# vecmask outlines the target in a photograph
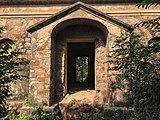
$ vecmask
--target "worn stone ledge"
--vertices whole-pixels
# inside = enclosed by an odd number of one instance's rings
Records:
[[[106,108],[105,109],[105,110],[118,111],[116,110],[129,111],[134,111],[134,108],[130,107],[132,108],[124,107],[108,107]]]
[[[8,105],[14,108],[18,108],[23,106],[23,102],[25,101],[7,101],[7,105]]]
[[[18,109],[20,112],[28,112],[26,111],[31,112],[32,112],[36,109],[33,108],[37,106],[35,105],[36,106],[29,106],[31,105],[27,106],[23,105],[24,103],[24,101],[7,101],[7,105],[11,107],[12,108]],[[54,111],[54,108],[55,110],[58,106],[58,104],[54,104],[51,106],[43,106],[43,110],[46,111]],[[36,105],[38,106],[40,105]]]
[[[33,5],[48,4],[72,4],[79,1],[87,3],[97,4],[104,3],[138,3],[142,0],[136,0],[132,1],[128,0],[11,0],[13,1],[9,0],[1,0],[0,3],[0,5],[31,5],[35,4]]]
[[[109,112],[122,111],[127,114],[127,113],[131,113],[135,110],[133,108],[123,107],[110,107],[109,105],[105,104],[83,104],[79,102],[73,102],[71,103],[66,104],[62,103],[64,104],[61,103],[59,106],[60,109],[64,119],[84,119],[88,120],[93,114],[97,112],[103,108],[105,113],[106,114],[111,113]]]
[[[2,14],[4,13],[0,14],[0,17],[3,18],[25,18],[23,17],[28,18],[47,18],[52,15],[54,14],[50,13],[10,13],[4,14],[6,13]],[[105,13],[108,15],[115,16],[124,16],[128,15],[137,16],[137,15],[144,16],[150,14],[148,15],[156,16],[160,15],[160,11],[140,11],[142,12],[136,11],[131,11],[133,12],[129,11],[120,11],[116,12],[116,11],[114,12],[109,12]]]
[[[18,109],[16,108],[14,108],[18,110],[18,112],[27,114],[31,114],[35,111],[37,110],[33,107],[35,106],[21,106],[23,107],[19,107]],[[51,111],[52,112],[58,108],[58,104],[53,104],[55,105],[49,106],[51,107],[43,106],[43,110],[46,111]]]

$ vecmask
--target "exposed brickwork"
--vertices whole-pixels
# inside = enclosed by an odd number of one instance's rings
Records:
[[[65,80],[64,82],[65,74],[65,42],[61,40],[57,40],[55,34],[58,34],[53,29],[60,23],[70,19],[78,18],[89,19],[97,21],[104,25],[107,29],[106,38],[105,42],[98,38],[95,42],[95,84],[96,90],[100,90],[100,93],[97,93],[97,103],[107,103],[109,98],[108,96],[110,91],[109,85],[111,80],[107,77],[108,73],[107,70],[108,66],[104,63],[107,59],[108,52],[111,48],[116,37],[124,30],[108,22],[101,19],[96,16],[86,12],[82,10],[78,10],[47,26],[39,30],[32,34],[26,32],[27,28],[31,26],[44,19],[44,16],[40,16],[40,14],[51,14],[50,11],[54,13],[68,6],[54,6],[52,7],[41,7],[43,8],[35,7],[26,7],[17,8],[19,7],[6,8],[4,7],[0,8],[0,13],[5,14],[6,10],[6,16],[3,16],[3,18],[0,18],[0,25],[6,26],[7,30],[4,34],[5,37],[8,37],[16,41],[17,49],[20,49],[25,54],[20,57],[25,58],[29,61],[29,72],[30,76],[28,82],[24,84],[22,83],[18,84],[14,88],[15,94],[19,90],[18,86],[24,87],[25,91],[30,93],[24,93],[25,95],[29,94],[30,104],[37,104],[50,105],[54,100],[55,95],[55,91],[57,91],[58,97],[61,98],[64,96],[65,87],[64,86]],[[120,10],[124,10],[126,13],[119,15],[115,14],[116,18],[125,22],[129,24],[133,24],[148,18],[148,14],[141,15],[135,7],[135,10],[138,15],[130,14],[133,11],[128,11],[128,16],[125,8],[128,6],[119,6]],[[109,12],[117,12],[118,8],[110,6],[105,5],[104,7],[98,5],[97,8],[105,13],[111,9],[114,10]],[[19,14],[25,13],[25,16],[16,16],[15,13],[18,13],[20,11],[22,12]],[[147,39],[153,37],[145,31],[145,36],[147,33]],[[31,14],[26,15],[28,11],[28,13],[39,14],[36,17]],[[149,18],[154,18],[156,17],[153,12]],[[14,18],[10,15],[14,13]],[[132,5],[131,10],[134,10]],[[37,12],[41,10],[41,13]],[[23,99],[19,98],[15,97],[17,99]],[[160,14],[159,12],[155,15]],[[7,14],[10,14],[8,17]]]

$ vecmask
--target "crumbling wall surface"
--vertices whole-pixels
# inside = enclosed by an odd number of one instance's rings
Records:
[[[31,26],[62,10],[69,5],[57,5],[50,6],[52,5],[38,6],[27,6],[19,6],[5,7],[7,6],[0,7],[0,26],[5,26],[6,30],[3,34],[3,36],[12,39],[16,42],[16,48],[23,52],[23,55],[19,56],[22,58],[26,58],[29,63],[29,68],[25,67],[25,71],[29,74],[29,79],[22,81],[18,81],[16,85],[13,85],[13,93],[15,97],[12,97],[12,99],[23,100],[29,95],[30,103],[34,104],[38,104],[40,103],[44,105],[49,105],[54,99],[49,96],[55,92],[54,84],[52,88],[51,84],[58,82],[54,79],[51,79],[51,75],[53,75],[51,69],[55,69],[51,65],[52,59],[56,59],[53,61],[65,61],[64,56],[62,59],[54,56],[51,59],[51,52],[56,49],[51,47],[51,42],[54,38],[51,36],[53,28],[61,22],[74,18],[78,18],[91,19],[99,22],[103,24],[108,30],[108,35],[106,41],[106,47],[102,46],[97,39],[96,44],[96,51],[95,49],[96,55],[95,54],[96,61],[95,78],[96,78],[95,82],[96,86],[97,94],[102,101],[108,102],[108,95],[111,90],[109,86],[109,82],[115,81],[107,78],[108,72],[107,70],[108,66],[104,63],[107,59],[108,53],[114,43],[116,36],[121,34],[124,30],[113,24],[85,11],[81,10],[78,10],[49,25],[44,27],[37,31],[31,34],[27,33],[27,29]],[[113,16],[117,19],[121,20],[131,25],[144,20],[155,18],[160,15],[159,6],[154,7],[153,9],[145,10],[139,9],[134,6],[136,5],[111,5],[107,4],[103,5],[98,5],[94,4],[93,7],[109,15]],[[61,50],[63,53],[64,45],[59,45]],[[64,69],[62,69],[62,76],[60,76],[64,78]],[[151,38],[153,36],[148,35],[148,38]],[[61,88],[64,87],[60,85]],[[64,64],[61,65],[64,66]],[[62,92],[62,90],[59,91]]]
[[[18,74],[23,76],[21,80],[17,80],[16,82],[11,84],[11,95],[8,100],[11,101],[23,101],[28,99],[29,91],[29,64],[25,59],[24,62],[26,62],[26,65],[22,65],[17,69],[19,69]]]
[[[94,114],[95,113],[99,110],[100,106],[101,105],[95,104],[86,103],[85,101],[84,101],[72,100],[74,101],[69,101],[71,102],[66,104],[64,103],[59,104],[60,109],[63,116],[63,119],[66,120],[81,120],[86,119],[84,120],[89,120]]]

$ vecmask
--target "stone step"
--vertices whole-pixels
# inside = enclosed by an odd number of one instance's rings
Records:
[[[28,114],[30,114],[36,110],[34,107],[30,106],[25,106],[21,108],[18,110],[18,112]],[[49,106],[51,107],[45,106],[42,107],[43,111],[51,111],[51,112],[58,108],[58,104],[53,104],[55,105]]]
[[[24,101],[7,101],[7,106],[11,107],[10,108],[11,110],[11,108],[15,109],[19,112],[21,113],[30,114],[37,109],[35,108],[39,106],[37,105],[38,106],[34,106],[24,105]],[[42,107],[44,111],[53,111],[59,107],[58,104],[54,104],[51,106],[44,106]]]
[[[7,101],[7,105],[10,107],[15,108],[19,108],[23,106],[24,101]]]

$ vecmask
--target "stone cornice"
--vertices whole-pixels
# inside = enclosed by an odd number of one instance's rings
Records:
[[[8,18],[6,17],[11,18],[24,18],[22,17],[28,18],[32,17],[39,18],[47,18],[52,15],[54,14],[50,13],[46,13],[40,12],[42,13],[9,13],[5,14],[7,13],[2,13],[0,14],[0,18]],[[160,16],[160,11],[146,11],[148,12],[144,11],[139,12],[137,11],[131,11],[133,12],[127,11],[129,12],[125,11],[126,12],[122,11],[118,11],[120,12],[109,12],[105,13],[105,14],[113,16],[121,16],[130,15],[135,16],[139,15],[143,16],[147,15],[154,16]]]
[[[20,18],[24,17],[27,18],[31,17],[40,18],[46,18],[50,16],[55,14],[63,9],[67,8],[69,5],[44,5],[42,6],[14,6],[10,7],[2,6],[0,8],[0,18]],[[152,7],[149,9],[138,8],[134,5],[129,4],[131,5],[120,4],[116,5],[112,4],[108,4],[102,5],[95,4],[91,6],[98,10],[106,14],[113,16],[118,16],[133,15],[131,16],[140,15],[158,16],[160,16],[160,6]]]
[[[50,4],[72,4],[79,1],[86,3],[94,4],[109,3],[137,3],[141,1],[142,0],[0,0],[0,5],[35,5]]]

